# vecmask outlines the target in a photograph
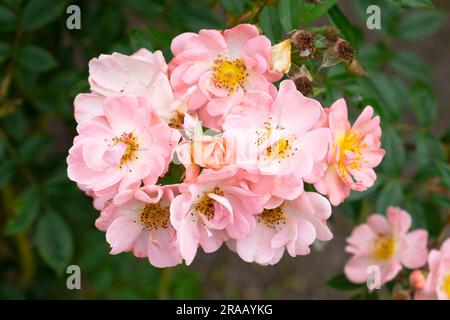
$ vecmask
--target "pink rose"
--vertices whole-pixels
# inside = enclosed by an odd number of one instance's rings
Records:
[[[367,281],[370,266],[378,266],[380,270],[381,285],[393,279],[399,272],[404,267],[412,269],[420,268],[425,264],[427,255],[427,244],[428,234],[426,230],[420,229],[408,232],[411,226],[411,216],[405,211],[399,208],[393,207],[387,208],[387,217],[380,214],[373,214],[367,218],[367,222],[356,227],[347,241],[346,251],[353,255],[345,266],[344,270],[346,275],[349,280],[355,283],[363,283]]]

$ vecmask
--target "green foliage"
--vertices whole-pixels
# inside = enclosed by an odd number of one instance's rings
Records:
[[[70,228],[60,215],[52,212],[47,212],[38,222],[36,234],[37,247],[40,254],[45,261],[51,267],[59,273],[62,273],[64,269],[68,266],[73,254],[73,237]]]
[[[325,283],[329,286],[329,287],[340,290],[357,290],[363,288],[365,288],[365,285],[355,284],[349,281],[344,274],[340,274],[330,279]]]
[[[288,37],[289,32],[298,28],[321,34],[323,25],[333,25],[341,31],[340,36],[353,44],[356,52],[355,59],[368,73],[368,77],[355,75],[344,61],[320,70],[320,57],[292,62],[306,65],[313,76],[314,92],[325,108],[341,96],[347,100],[352,121],[369,104],[380,117],[383,131],[382,146],[387,152],[382,165],[376,169],[378,178],[374,186],[363,192],[354,192],[342,206],[334,209],[334,214],[344,214],[354,226],[364,221],[367,215],[376,211],[383,214],[388,206],[396,205],[407,209],[412,215],[414,228],[426,228],[433,242],[442,234],[449,208],[450,168],[449,162],[450,130],[441,134],[436,125],[440,117],[437,99],[431,84],[431,70],[420,56],[402,45],[409,41],[412,46],[422,46],[421,39],[431,37],[443,24],[448,16],[435,8],[430,0],[359,0],[351,1],[323,0],[318,4],[300,0],[257,0],[184,1],[131,0],[102,2],[83,0],[76,3],[82,8],[81,30],[68,30],[65,26],[66,18],[65,9],[71,2],[39,0],[22,1],[2,0],[0,4],[0,182],[1,200],[0,231],[1,241],[8,250],[0,250],[0,298],[91,298],[106,299],[205,298],[202,291],[202,276],[191,267],[179,266],[168,271],[154,268],[144,259],[137,259],[130,254],[111,256],[103,233],[94,228],[98,213],[92,206],[91,200],[67,178],[66,167],[67,151],[76,132],[73,117],[73,99],[78,92],[88,92],[88,61],[102,53],[120,52],[129,54],[143,47],[152,50],[162,50],[167,60],[171,59],[170,44],[172,38],[183,31],[195,32],[203,28],[222,28],[243,22],[256,24],[274,44]],[[326,282],[330,287],[353,294],[352,299],[377,299],[378,294],[369,294],[364,286],[352,284],[342,274]],[[80,265],[83,273],[81,291],[68,291],[65,286],[65,268],[70,264]],[[370,31],[365,28],[366,9],[371,3],[381,6],[382,30]],[[171,165],[169,173],[163,179],[164,184],[178,183],[183,176],[180,166]],[[31,276],[23,283],[17,283],[26,268],[32,268]],[[323,37],[318,36],[318,47],[326,47]],[[357,15],[347,16],[347,10],[353,10]],[[4,252],[14,252],[13,256],[3,257]]]

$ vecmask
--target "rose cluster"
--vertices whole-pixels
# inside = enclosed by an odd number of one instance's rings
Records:
[[[377,178],[373,168],[379,165],[384,155],[380,145],[381,131],[379,118],[370,106],[366,107],[351,126],[346,104],[342,98],[325,109],[317,100],[303,96],[289,78],[280,82],[278,88],[273,84],[283,78],[269,40],[254,25],[243,24],[227,30],[202,30],[197,33],[183,33],[172,40],[173,59],[167,64],[161,52],[142,49],[129,56],[117,53],[92,59],[89,64],[89,80],[91,92],[79,94],[74,101],[77,133],[67,159],[69,178],[94,199],[94,207],[102,212],[96,221],[97,228],[105,232],[112,254],[131,252],[137,257],[145,257],[157,268],[192,262],[199,248],[208,253],[218,250],[224,243],[245,261],[268,265],[278,263],[286,250],[290,256],[307,255],[315,240],[329,241],[333,236],[326,222],[331,214],[331,205],[341,204],[352,190],[361,191],[371,187]],[[179,179],[173,177],[181,168],[183,173]]]

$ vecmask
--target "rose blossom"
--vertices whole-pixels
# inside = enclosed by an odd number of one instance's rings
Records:
[[[106,238],[111,247],[111,254],[117,254],[123,252],[131,251],[137,257],[148,257],[149,261],[153,266],[161,268],[174,266],[181,263],[182,259],[178,249],[177,234],[170,222],[170,215],[169,208],[174,196],[172,188],[168,186],[161,187],[153,185],[149,185],[136,190],[126,190],[119,193],[115,196],[111,204],[101,211],[101,215],[96,221],[96,226],[101,230],[106,231]]]
[[[164,118],[170,117],[172,105],[174,99],[173,92],[167,74],[167,65],[163,56],[160,51],[151,52],[145,49],[141,49],[129,56],[118,53],[114,53],[110,55],[103,54],[89,61],[89,81],[92,92],[87,93],[78,94],[74,101],[75,109],[75,118],[78,123],[94,118],[95,116],[103,114],[102,105],[106,98],[127,95],[137,96],[146,98],[159,115]]]
[[[356,283],[365,283],[369,275],[368,267],[374,265],[380,267],[381,285],[393,279],[404,266],[411,269],[419,268],[425,264],[427,255],[427,242],[428,234],[426,230],[420,229],[408,232],[411,226],[411,216],[405,211],[396,207],[389,207],[387,210],[387,217],[380,214],[373,214],[367,218],[367,222],[356,227],[347,241],[346,251],[354,256],[346,264],[344,270],[348,279]]]
[[[414,298],[420,300],[426,299],[427,300],[433,300],[437,299],[442,300],[450,300],[450,239],[446,239],[439,250],[434,249],[430,251],[428,258],[428,264],[429,272],[423,290],[417,291]]]
[[[333,235],[327,226],[326,221],[331,214],[331,206],[327,199],[318,193],[312,192],[303,192],[297,199],[290,201],[287,200],[270,207],[266,206],[263,212],[255,216],[256,222],[256,228],[247,236],[241,239],[228,241],[229,246],[232,250],[236,251],[243,260],[249,262],[255,262],[264,265],[272,265],[278,263],[286,249],[290,256],[294,257],[298,255],[306,255],[310,253],[309,246],[317,239],[325,241],[332,239]]]
[[[296,198],[303,189],[303,181],[311,182],[317,180],[323,172],[322,163],[326,154],[330,137],[330,130],[321,126],[325,117],[323,109],[318,101],[304,96],[297,90],[294,83],[290,80],[286,80],[280,83],[280,89],[274,101],[269,95],[259,92],[251,92],[252,99],[244,100],[243,106],[239,106],[226,117],[224,124],[224,135],[236,142],[236,159],[237,165],[252,172],[257,172],[264,176],[268,176],[267,183],[272,184],[272,190],[284,189],[283,184],[292,186],[288,191],[293,193],[290,197],[281,194],[280,198]]]
[[[140,186],[141,180],[148,184],[155,184],[159,176],[166,172],[168,165],[171,161],[174,148],[180,137],[179,132],[171,128],[159,118],[155,111],[149,106],[146,99],[123,96],[109,99],[102,106],[104,115],[97,116],[91,120],[84,121],[78,125],[77,130],[79,135],[75,137],[74,144],[70,150],[67,160],[68,166],[68,175],[70,179],[80,184],[85,188],[93,191],[99,196],[122,190],[134,185]]]
[[[184,184],[179,187],[180,193],[173,201],[171,207],[171,221],[178,233],[180,250],[182,256],[188,265],[193,261],[199,244],[205,252],[215,252],[228,237],[236,239],[244,237],[253,230],[255,222],[253,216],[262,210],[259,196],[249,190],[248,185],[248,174],[234,167],[229,166],[217,171],[206,169],[192,182]]]
[[[188,111],[196,110],[205,126],[216,130],[220,129],[223,118],[234,105],[241,101],[247,91],[252,90],[258,90],[264,92],[276,92],[276,88],[271,83],[281,78],[281,74],[269,70],[271,51],[271,44],[268,38],[259,34],[258,30],[254,25],[242,24],[224,31],[203,29],[197,33],[183,33],[174,38],[171,45],[171,49],[174,57],[169,64],[170,82],[177,98],[184,95],[190,89],[194,88],[188,100]]]
[[[348,114],[345,100],[341,99],[334,103],[327,111],[329,128],[331,129],[332,139],[327,158],[328,168],[325,174],[320,181],[316,182],[314,185],[319,192],[328,196],[332,204],[335,205],[342,203],[345,198],[349,196],[351,190],[363,191],[372,186],[377,178],[373,168],[379,165],[385,153],[380,147],[381,130],[380,125],[380,120],[378,116],[373,117],[373,110],[371,106],[366,107],[352,126],[350,124],[348,120]]]

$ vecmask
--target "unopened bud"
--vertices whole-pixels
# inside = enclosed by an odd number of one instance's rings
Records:
[[[353,45],[349,42],[343,39],[338,39],[335,44],[334,47],[339,57],[340,58],[350,63],[353,61],[354,55],[354,50]]]
[[[285,73],[289,72],[291,65],[291,40],[287,39],[279,43],[272,47],[272,51],[270,63],[270,70],[281,73]]]
[[[315,50],[314,39],[314,35],[311,33],[307,31],[303,30],[296,30],[291,36],[291,40],[295,47],[299,50],[300,54],[300,56],[305,57],[311,57],[313,54]]]
[[[368,76],[368,74],[355,58],[347,67],[350,72],[355,75],[360,76]]]
[[[426,280],[424,275],[422,271],[420,270],[414,270],[410,275],[410,282],[411,286],[415,291],[420,290],[422,290],[425,286]]]

